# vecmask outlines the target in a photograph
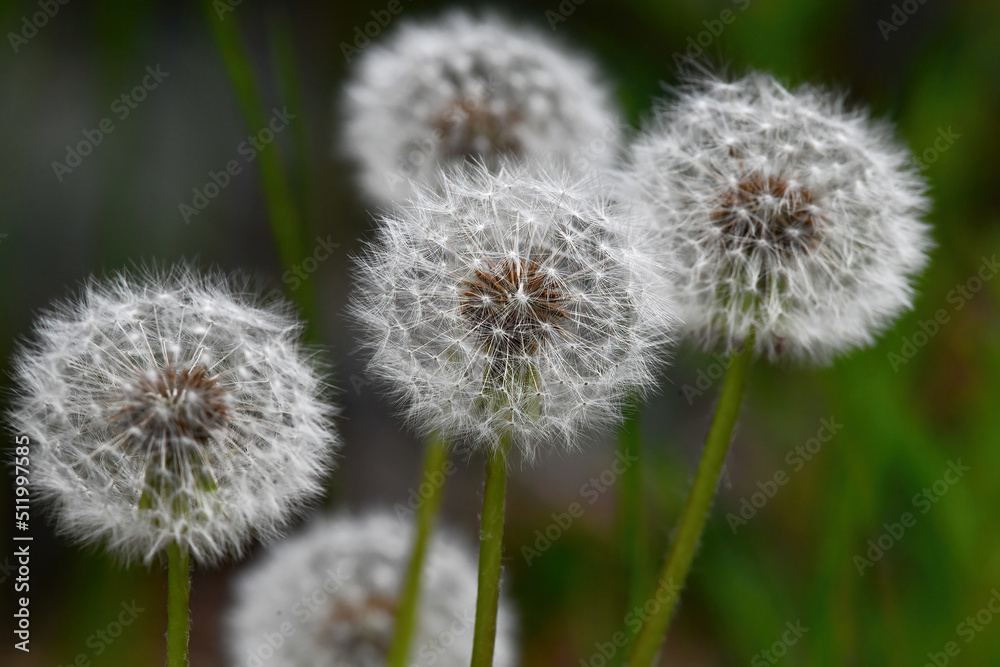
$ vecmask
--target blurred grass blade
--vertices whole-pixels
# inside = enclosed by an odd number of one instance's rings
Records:
[[[619,484],[618,517],[623,565],[627,580],[627,610],[631,610],[643,603],[645,596],[651,588],[645,508],[643,498],[643,482],[640,423],[640,402],[634,395],[627,403],[624,412],[624,420],[620,428],[618,438],[618,457],[625,469]]]
[[[302,230],[311,236],[315,225],[315,217],[312,205],[312,194],[314,190],[312,178],[313,171],[310,167],[310,144],[309,140],[298,67],[295,55],[291,24],[287,11],[283,9],[274,13],[267,25],[271,54],[279,96],[287,106],[290,112],[299,118],[299,122],[292,124],[291,130],[293,143],[293,176],[292,180],[300,206],[303,223]]]
[[[401,596],[397,609],[395,630],[386,663],[388,667],[406,667],[411,651],[414,633],[419,621],[419,607],[423,566],[441,501],[444,484],[447,474],[448,455],[445,441],[436,434],[429,439],[421,478],[417,488],[421,494],[425,483],[430,485],[430,492],[425,496],[421,496],[422,503],[419,508],[413,534],[413,546]]]
[[[258,153],[258,161],[270,223],[282,265],[288,271],[304,258],[303,248],[305,235],[297,208],[276,147],[269,146]],[[224,62],[249,131],[254,134],[266,126],[267,121],[251,63],[238,31],[238,26],[234,16],[218,17],[211,0],[204,0],[203,8],[216,45]],[[311,327],[315,325],[314,292],[310,276],[306,276],[299,288],[291,294]]]

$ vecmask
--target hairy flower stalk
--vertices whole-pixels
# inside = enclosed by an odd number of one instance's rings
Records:
[[[463,11],[452,11],[438,20],[405,23],[382,44],[371,45],[359,58],[345,92],[343,141],[346,152],[360,164],[360,183],[369,196],[382,203],[398,202],[413,194],[417,184],[440,185],[440,171],[478,161],[494,170],[510,160],[543,166],[562,166],[585,174],[609,166],[619,153],[621,120],[609,90],[588,58],[569,52],[543,32],[490,15],[480,18]]]
[[[249,664],[254,656],[275,667],[379,667],[386,666],[415,527],[384,512],[357,518],[343,516],[320,520],[299,536],[278,545],[236,580],[235,601],[227,619],[229,652],[232,664]],[[475,560],[463,543],[446,531],[439,531],[429,542],[422,569],[418,620],[414,628],[413,646],[405,663],[409,667],[467,667],[472,649],[472,627],[476,596]],[[496,667],[513,667],[517,658],[514,617],[504,600],[500,606]],[[284,633],[287,639],[276,646],[267,643],[263,638]]]
[[[271,539],[308,502],[320,494],[336,441],[330,429],[330,409],[323,400],[324,383],[298,341],[301,326],[282,308],[260,308],[232,282],[216,275],[200,275],[187,266],[90,280],[78,298],[57,305],[37,320],[34,340],[21,349],[14,366],[18,388],[11,417],[14,427],[35,437],[36,491],[49,506],[61,531],[84,543],[102,545],[124,561],[141,557],[147,564],[167,550],[170,574],[170,666],[186,664],[187,596],[190,559],[210,564],[230,555],[239,555],[251,538]]]
[[[661,104],[631,148],[629,162],[620,175],[621,195],[649,208],[663,251],[676,258],[678,269],[677,296],[686,334],[708,349],[733,355],[699,470],[660,581],[670,588],[668,600],[641,630],[628,663],[633,667],[650,666],[666,631],[700,536],[729,443],[752,356],[824,363],[856,347],[871,345],[901,311],[912,308],[912,281],[928,262],[929,230],[921,218],[928,208],[926,185],[912,167],[909,152],[894,141],[889,125],[872,121],[863,110],[847,110],[841,98],[809,85],[790,92],[768,74],[753,73],[733,83],[705,75],[687,80],[672,101]]]
[[[626,207],[599,200],[592,183],[563,183],[511,164],[494,173],[482,165],[441,175],[441,190],[424,190],[384,219],[368,252],[358,259],[359,273],[352,309],[364,330],[363,343],[371,354],[370,370],[385,381],[420,434],[438,433],[457,446],[485,451],[488,460],[481,549],[481,621],[477,621],[478,664],[488,664],[491,603],[499,578],[508,451],[530,461],[545,449],[573,450],[588,429],[620,420],[622,404],[631,392],[651,388],[675,323],[660,272],[647,250],[642,228]]]

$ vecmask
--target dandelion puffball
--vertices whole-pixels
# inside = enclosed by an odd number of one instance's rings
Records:
[[[557,41],[533,28],[512,24],[492,14],[479,19],[463,11],[453,11],[436,21],[406,22],[383,42],[370,45],[358,58],[352,78],[345,89],[343,146],[361,168],[360,182],[369,195],[381,203],[401,200],[412,194],[414,182],[437,184],[438,170],[476,160],[495,168],[502,159],[509,158],[573,168],[579,172],[589,172],[610,165],[619,152],[621,121],[611,95],[588,58],[566,51]]]
[[[664,280],[628,207],[596,197],[593,182],[558,182],[515,165],[492,172],[481,166],[471,170],[458,169],[444,176],[440,190],[426,190],[382,219],[374,242],[358,261],[359,273],[352,308],[363,329],[362,342],[371,354],[370,368],[405,406],[405,414],[423,435],[438,431],[453,443],[496,449],[504,436],[530,461],[541,447],[573,448],[586,428],[618,420],[627,394],[652,386],[675,322]]]
[[[768,74],[752,73],[735,83],[709,77],[695,78],[677,90],[676,98],[660,105],[631,148],[630,160],[622,175],[623,193],[652,207],[657,233],[678,264],[677,301],[688,332],[707,348],[738,349],[753,333],[756,353],[772,359],[784,356],[823,363],[853,347],[869,345],[900,312],[913,306],[912,278],[924,268],[930,243],[928,227],[920,220],[928,207],[925,184],[912,165],[908,151],[894,142],[890,126],[869,119],[863,110],[847,110],[841,98],[817,87],[805,86],[790,92]]]
[[[228,617],[228,643],[232,665],[266,664],[275,667],[384,667],[394,632],[396,609],[412,547],[412,524],[381,512],[364,518],[337,517],[318,521],[302,535],[277,545],[256,565],[242,574],[235,583],[235,601]],[[474,555],[448,533],[438,531],[429,543],[421,576],[421,590],[410,657],[407,666],[467,667],[471,658],[477,589],[477,567]],[[515,664],[514,619],[505,597],[501,595],[494,662],[495,667],[511,667]]]
[[[188,267],[88,281],[79,298],[56,305],[37,320],[34,341],[21,350],[14,364],[18,389],[12,414],[14,428],[32,437],[33,488],[52,508],[60,531],[86,543],[100,543],[125,560],[140,556],[148,562],[172,541],[189,551],[198,562],[210,562],[240,551],[251,538],[271,538],[305,503],[320,494],[336,441],[330,429],[330,409],[322,398],[324,384],[298,340],[301,326],[281,308],[259,308],[231,282],[218,275],[200,275]]]

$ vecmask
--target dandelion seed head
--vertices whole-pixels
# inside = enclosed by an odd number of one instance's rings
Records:
[[[362,343],[371,354],[370,370],[383,380],[402,406],[406,416],[421,433],[441,432],[456,444],[495,449],[505,435],[512,437],[518,451],[529,461],[544,448],[573,449],[589,429],[618,420],[623,399],[632,391],[642,392],[654,384],[675,325],[665,275],[646,247],[646,225],[637,222],[628,206],[596,197],[599,186],[588,180],[574,181],[563,174],[545,177],[514,163],[493,172],[483,165],[442,175],[442,190],[425,190],[381,220],[375,241],[357,262],[359,269],[352,310],[363,329]]]
[[[229,653],[233,664],[244,664],[250,652],[259,649],[261,638],[280,631],[282,623],[290,623],[296,633],[275,650],[268,663],[278,667],[311,667],[318,664],[334,667],[378,667],[385,666],[394,631],[397,608],[412,545],[413,524],[386,513],[373,513],[364,517],[341,516],[317,521],[301,535],[273,547],[259,562],[239,576],[235,583],[235,601],[227,617]],[[421,579],[421,592],[409,664],[466,667],[471,656],[477,589],[477,568],[475,558],[462,542],[446,530],[436,530],[429,544]],[[498,667],[511,667],[516,663],[515,618],[505,597],[501,595],[494,664]]]
[[[619,152],[621,121],[610,92],[590,60],[567,49],[547,35],[531,27],[517,25],[494,15],[479,17],[463,11],[453,11],[434,21],[404,22],[382,42],[370,45],[358,58],[352,78],[345,89],[343,142],[346,152],[359,164],[361,184],[368,195],[380,203],[399,202],[412,194],[415,183],[437,185],[439,170],[477,162],[494,169],[507,160],[570,167],[582,172],[608,167]]]
[[[258,307],[252,295],[240,290],[235,281],[185,267],[120,274],[106,280],[91,279],[77,298],[60,303],[37,319],[33,340],[19,351],[15,365],[18,390],[12,415],[13,426],[33,439],[34,486],[53,511],[59,530],[82,542],[103,545],[124,560],[140,557],[149,562],[171,541],[188,549],[197,561],[208,563],[239,553],[250,539],[274,537],[289,519],[320,493],[335,445],[322,379],[315,363],[299,342],[300,326],[282,307]]]
[[[914,170],[909,152],[894,140],[891,126],[870,119],[864,110],[850,110],[835,93],[807,85],[790,92],[768,74],[754,72],[735,82],[704,75],[690,77],[671,100],[660,104],[631,147],[628,163],[621,173],[621,195],[649,208],[663,249],[678,264],[677,301],[687,334],[709,349],[728,351],[740,348],[753,332],[756,352],[770,359],[789,358],[825,364],[838,354],[871,344],[913,300],[912,281],[928,262],[929,230],[922,218],[929,207],[924,179]]]

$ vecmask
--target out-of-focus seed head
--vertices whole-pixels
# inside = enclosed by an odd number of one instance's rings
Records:
[[[495,15],[477,17],[463,11],[453,11],[434,21],[405,21],[382,41],[368,46],[358,58],[344,98],[343,148],[360,167],[360,182],[369,197],[382,204],[401,201],[412,195],[418,183],[438,187],[440,170],[478,163],[495,170],[510,159],[544,167],[568,168],[584,174],[609,166],[619,153],[622,122],[608,90],[590,59],[569,51],[540,30],[510,22]]]
[[[277,545],[235,581],[235,600],[227,618],[230,664],[245,665],[258,653],[263,639],[276,633],[285,639],[278,645],[272,644],[267,664],[276,667],[384,667],[395,629],[397,607],[412,546],[413,524],[381,512],[359,518],[341,516],[317,521],[301,535]],[[430,541],[421,575],[421,591],[408,664],[417,667],[466,667],[471,657],[477,590],[477,565],[474,555],[448,531],[437,530]],[[516,663],[515,619],[505,596],[500,599],[494,666],[511,667]]]

